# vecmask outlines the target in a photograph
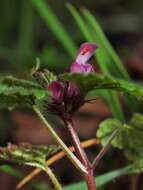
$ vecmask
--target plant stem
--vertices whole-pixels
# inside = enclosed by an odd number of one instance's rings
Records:
[[[139,189],[139,179],[140,175],[138,174],[132,174],[131,179],[131,183],[129,189],[130,190],[135,190]]]
[[[85,179],[88,187],[88,190],[96,190],[96,187],[94,179],[93,170],[85,152],[80,143],[80,141],[76,132],[73,127],[73,124],[72,119],[67,119],[69,120],[64,119],[63,120],[65,124],[65,126],[68,130],[69,134],[71,138],[72,143],[75,149],[75,151],[78,157],[81,162],[85,167],[87,169],[88,173],[84,174]]]
[[[45,170],[43,170],[47,173],[54,185],[56,190],[63,190],[62,186],[61,185],[58,181],[56,177],[50,168],[45,165]]]
[[[99,162],[102,158],[106,152],[107,152],[111,145],[112,141],[121,130],[122,130],[123,126],[121,126],[117,128],[112,134],[109,139],[107,143],[101,150],[94,160],[92,164],[93,168],[95,169]]]
[[[45,126],[48,130],[49,132],[55,140],[61,147],[67,156],[75,166],[78,170],[84,174],[87,173],[86,169],[83,165],[74,155],[64,143],[54,130],[42,114],[38,108],[34,105],[32,107],[35,112],[36,112],[37,116],[41,119]]]

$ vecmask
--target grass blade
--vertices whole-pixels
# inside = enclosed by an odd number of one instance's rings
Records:
[[[52,10],[44,0],[31,0],[32,3],[48,26],[52,31],[57,38],[72,58],[75,58],[76,52],[77,49],[75,44],[64,28],[63,26],[58,19]]]
[[[102,29],[98,23],[96,19],[88,10],[84,9],[82,9],[82,12],[85,17],[89,23],[93,28],[95,32],[96,35],[98,35],[98,39],[99,37],[101,43],[106,50],[108,54],[112,59],[113,60],[115,65],[123,78],[129,80],[130,78],[120,59],[118,55],[117,55],[115,51],[112,47],[110,43],[106,37]]]
[[[100,41],[96,38],[96,35],[93,36],[89,29],[87,24],[85,24],[85,23],[81,16],[75,8],[69,3],[66,3],[67,7],[70,12],[75,20],[79,28],[83,34],[87,41],[89,41],[97,43]],[[123,115],[121,107],[116,93],[114,92],[106,92],[106,95],[103,94],[105,101],[106,99],[112,111],[113,115],[113,116],[121,120],[122,121],[124,121],[124,115]],[[95,54],[101,69],[107,76],[111,76],[110,71],[107,66],[107,62],[109,61],[107,56],[106,56],[104,51],[103,48],[99,48],[96,52]]]
[[[32,8],[31,2],[27,2],[24,0],[22,0],[21,5],[20,25],[19,28],[19,35],[18,48],[17,50],[18,54],[17,59],[16,57],[18,63],[23,61],[24,60],[26,61],[32,54],[33,56],[33,40],[34,42],[33,33],[33,28],[35,20],[35,16],[33,10],[33,6]],[[17,64],[17,67],[21,68],[21,64]],[[26,10],[26,15],[25,13]],[[25,62],[24,63],[25,65]]]
[[[8,174],[9,175],[16,177],[18,179],[22,179],[24,176],[19,170],[12,167],[12,166],[7,165],[4,165],[0,166],[0,171],[2,171]],[[51,190],[45,186],[45,185],[33,182],[30,182],[29,185],[36,190]]]
[[[123,168],[118,169],[104,174],[95,178],[96,183],[97,187],[98,188],[102,186],[116,178],[124,175],[131,174],[133,171],[133,165],[128,165],[130,166],[127,166]],[[85,190],[86,188],[86,184],[83,182],[80,183],[71,185],[70,185],[64,188],[64,190],[82,190],[80,189]]]

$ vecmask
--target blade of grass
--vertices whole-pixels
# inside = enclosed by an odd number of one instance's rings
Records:
[[[85,23],[81,16],[75,8],[69,3],[66,3],[67,7],[70,12],[75,20],[79,28],[83,34],[87,41],[89,41],[97,43],[98,41],[96,37],[95,37],[96,35],[93,36],[90,31],[88,27]],[[124,121],[124,116],[122,112],[122,111],[118,98],[117,94],[114,92],[108,92],[107,90],[106,94],[103,93],[102,95],[109,105],[112,111],[113,116],[114,116],[122,121]],[[110,71],[108,69],[107,65],[108,59],[103,50],[104,49],[99,48],[99,50],[97,50],[95,54],[102,71],[103,71],[106,75],[111,76]]]
[[[6,165],[2,165],[1,167],[0,165],[0,171],[2,171],[8,174],[17,178],[18,179],[22,179],[24,175],[17,169],[16,169],[11,166]],[[49,189],[50,190],[48,187],[43,184],[36,183],[34,182],[30,182],[29,185],[36,190],[48,190]]]
[[[118,77],[119,77],[123,78],[127,80],[131,80],[129,75],[121,60],[116,52],[110,43],[101,27],[100,26],[98,22],[94,16],[88,10],[84,8],[83,10],[82,8],[82,12],[84,16],[88,22],[92,27],[95,33],[98,37],[100,41],[100,42],[104,48],[107,53],[108,57],[112,58],[111,59],[112,67],[112,71],[113,69],[117,72],[116,75]],[[125,95],[125,100],[129,108],[132,112],[137,111],[139,111],[139,105],[137,101],[137,100],[132,97]],[[132,102],[134,103],[131,103]]]
[[[25,60],[30,57],[33,53],[33,44],[34,46],[33,40],[34,42],[33,35],[33,29],[35,18],[32,5],[31,6],[31,2],[28,2],[24,0],[22,0],[21,5],[20,25],[19,32],[19,37],[17,55],[17,61],[18,63],[22,61]],[[21,64],[19,67],[21,68]],[[18,66],[20,64],[16,65]]]
[[[40,15],[57,38],[72,58],[75,58],[76,52],[77,49],[75,44],[68,33],[67,32],[64,28],[64,27],[60,22],[58,18],[57,18],[55,14],[52,10],[48,5],[48,3],[43,0],[31,0],[31,1],[33,5],[36,9]]]
[[[80,30],[87,41],[98,43],[97,40],[97,38],[96,40],[94,35],[94,38],[92,34],[91,36],[91,33],[88,27],[85,23],[81,16],[78,12],[70,3],[66,3],[66,6],[71,14],[75,20]],[[105,62],[107,62],[105,58],[104,59],[105,55],[104,57],[103,52],[100,47],[96,52],[95,54],[97,59],[99,62],[100,66],[102,70],[106,75],[110,75],[110,73],[107,68],[105,64]]]
[[[108,54],[112,59],[114,62],[114,63],[118,70],[121,74],[121,75],[124,79],[128,80],[130,79],[129,75],[126,70],[121,61],[119,57],[116,53],[115,51],[106,37],[102,29],[98,23],[95,17],[86,9],[82,9],[82,12],[85,17],[89,23],[93,28],[95,32],[96,35],[98,35],[98,37],[101,43],[106,50]]]
[[[106,173],[95,178],[96,182],[97,188],[99,188],[109,182],[116,178],[119,178],[121,176],[127,175],[132,173],[133,171],[133,165],[131,165],[124,167],[107,173]],[[77,190],[81,190],[82,188],[82,190],[86,189],[86,184],[83,182],[80,183],[71,185],[70,185],[64,188],[64,190],[72,190],[76,189]]]
[[[127,80],[131,80],[129,75],[121,60],[116,52],[110,43],[101,27],[100,26],[98,22],[94,16],[88,10],[84,8],[83,10],[82,8],[82,12],[84,16],[88,22],[92,27],[95,33],[98,37],[100,41],[100,42],[105,49],[105,50],[107,53],[108,57],[112,58],[111,59],[111,63],[113,62],[112,66],[112,70],[114,68],[117,72],[117,74],[116,75]],[[125,100],[130,110],[134,112],[139,110],[139,105],[137,101],[137,100],[132,97],[125,95]],[[132,102],[134,103],[131,103]]]

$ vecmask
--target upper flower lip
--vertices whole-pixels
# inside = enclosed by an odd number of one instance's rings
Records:
[[[78,63],[85,64],[90,58],[94,53],[99,46],[98,45],[94,43],[86,42],[87,43],[83,43],[80,48],[77,55],[76,62]]]
[[[99,46],[94,43],[86,43],[82,44],[78,52],[76,59],[72,64],[70,68],[70,72],[73,73],[91,73],[93,70],[93,68],[91,64],[85,64],[90,58],[94,53],[95,51],[98,47]],[[68,87],[67,89],[66,96],[64,95],[65,91],[65,84],[62,82],[58,81],[54,81],[49,85],[48,90],[52,92],[51,98],[58,103],[62,103],[60,102],[64,101],[64,98],[68,99],[72,97],[77,95],[77,89],[76,85],[72,83],[68,83]]]
[[[73,73],[89,73],[93,71],[93,68],[91,64],[86,64],[86,63],[94,53],[95,51],[98,47],[99,46],[94,43],[90,43],[88,42],[83,44],[82,44],[78,52],[76,59],[72,64],[70,68],[70,72]]]

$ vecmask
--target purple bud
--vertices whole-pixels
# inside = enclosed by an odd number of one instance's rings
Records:
[[[90,58],[94,53],[95,51],[98,47],[95,43],[86,43],[82,44],[79,50],[77,55],[76,62],[81,64],[85,64]]]
[[[75,62],[73,62],[70,68],[70,72],[73,73],[87,73],[87,74],[93,71],[93,68],[91,64],[83,64]]]
[[[70,98],[76,96],[78,94],[78,90],[76,85],[72,83],[69,83],[67,95],[69,99]]]
[[[52,92],[52,93],[51,97],[56,101],[60,103],[62,101],[63,97],[64,86],[59,82],[58,81],[55,81],[51,82],[51,83],[48,88],[48,90]]]

